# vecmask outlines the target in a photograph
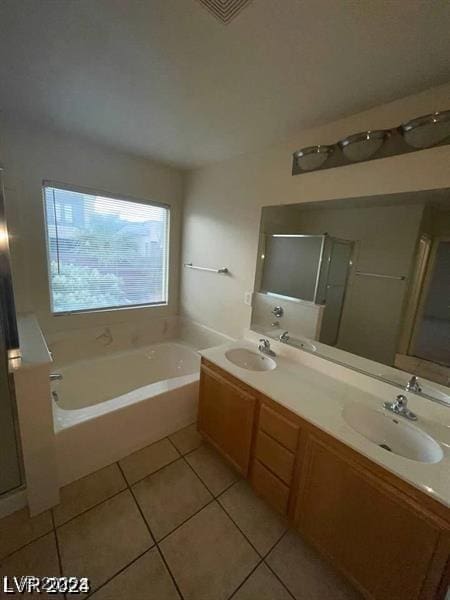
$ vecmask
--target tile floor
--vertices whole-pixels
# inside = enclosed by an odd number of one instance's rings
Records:
[[[359,597],[354,590],[310,549],[294,531],[288,530],[285,521],[264,504],[215,451],[203,443],[192,425],[64,488],[61,494],[61,504],[52,510],[30,519],[25,509],[0,520],[0,575],[72,575],[89,577],[92,588],[88,597],[94,600],[228,600],[343,600]]]

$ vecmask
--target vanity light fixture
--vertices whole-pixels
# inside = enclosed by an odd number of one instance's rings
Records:
[[[302,171],[309,171],[319,169],[327,160],[334,151],[334,146],[324,145],[316,145],[314,146],[306,147],[294,153],[294,160]]]
[[[370,130],[358,133],[351,135],[344,139],[339,141],[338,144],[346,158],[354,162],[364,161],[367,160],[375,154],[382,146],[386,139],[390,136],[390,132],[386,130]]]
[[[450,145],[450,110],[445,110],[415,118],[407,122],[388,129],[368,130],[350,135],[333,144],[308,146],[293,153],[292,175],[306,174],[310,171],[328,169],[345,166],[351,163],[369,161],[409,153],[436,146],[445,145]]]
[[[399,130],[408,145],[418,149],[428,148],[441,142],[450,136],[450,110],[438,112],[416,118],[399,126]]]

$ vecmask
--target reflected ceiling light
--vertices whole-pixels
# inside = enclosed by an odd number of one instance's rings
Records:
[[[416,118],[399,126],[400,131],[408,145],[419,149],[431,147],[441,142],[450,136],[450,110],[438,112]]]
[[[2,226],[0,226],[0,250],[5,250],[8,246],[8,233],[6,227]]]
[[[384,142],[389,136],[390,132],[386,130],[371,130],[351,135],[344,139],[339,141],[338,144],[345,156],[350,160],[355,162],[367,160],[373,156],[382,146]]]
[[[294,159],[300,168],[305,171],[311,171],[319,168],[326,162],[328,158],[334,151],[334,147],[325,145],[316,145],[314,146],[306,147],[294,153]]]

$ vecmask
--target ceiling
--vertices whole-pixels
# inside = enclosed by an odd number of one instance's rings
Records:
[[[293,132],[338,118],[446,82],[450,81],[450,2],[443,0],[253,0],[226,26],[195,0],[0,0],[0,111],[133,153],[188,168],[223,159],[289,138]]]

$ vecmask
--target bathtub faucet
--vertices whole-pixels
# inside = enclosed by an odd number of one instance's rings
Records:
[[[63,379],[63,375],[59,373],[51,373],[50,376],[50,381],[59,381]]]

